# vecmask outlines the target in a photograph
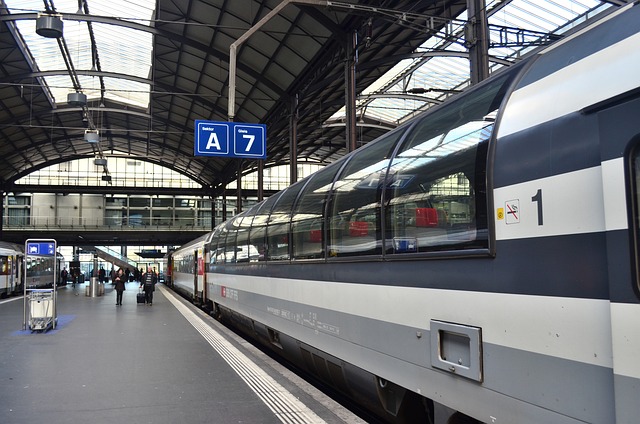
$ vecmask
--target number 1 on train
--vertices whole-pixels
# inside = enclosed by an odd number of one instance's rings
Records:
[[[543,225],[543,216],[542,197],[542,193],[541,189],[538,189],[536,195],[535,195],[531,198],[532,202],[536,202],[537,203],[538,225],[541,226]]]

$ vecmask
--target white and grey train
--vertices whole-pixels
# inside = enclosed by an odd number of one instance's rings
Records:
[[[173,253],[173,267],[189,271],[174,274],[172,284],[294,363],[332,385],[390,421],[438,423],[478,421],[488,423],[636,423],[640,414],[640,6],[637,2],[621,8],[457,96],[215,228],[213,232]],[[185,252],[190,256],[191,266],[184,269]]]
[[[23,247],[13,243],[0,241],[0,297],[6,297],[15,294],[21,294],[23,286],[22,283],[23,260],[24,258]]]

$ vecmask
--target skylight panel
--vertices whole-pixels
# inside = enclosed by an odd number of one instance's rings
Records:
[[[399,123],[415,115],[417,109],[427,108],[433,105],[429,98],[445,99],[447,95],[469,85],[470,73],[468,59],[462,58],[437,56],[402,61],[369,87],[363,91],[364,94],[385,93],[394,93],[403,94],[405,89],[420,88],[426,89],[425,102],[411,99],[394,99],[386,98],[358,102],[357,107],[366,109],[366,116]],[[488,21],[490,25],[503,27],[516,28],[543,33],[553,32],[591,11],[602,7],[603,2],[591,0],[554,0],[546,1],[514,0],[505,5],[501,0],[487,1]],[[449,51],[467,51],[461,46],[464,39],[464,28],[458,24],[468,18],[464,10],[447,28],[428,40],[418,48],[416,52]],[[507,47],[492,47],[488,53],[493,57],[513,59],[534,47],[529,46]],[[333,120],[343,118],[345,113],[344,107],[329,119]],[[489,66],[492,72],[503,66],[493,61]],[[497,31],[490,31],[491,41],[498,42]],[[461,38],[456,42],[451,42],[451,34]],[[536,37],[528,37],[532,42]],[[409,82],[405,88],[405,80]],[[434,95],[439,91],[440,95]]]
[[[85,76],[89,72],[105,72],[122,75],[122,78],[104,78],[105,90],[105,98],[112,99],[141,108],[148,108],[151,85],[140,82],[151,74],[153,39],[151,33],[117,25],[67,18],[63,20],[63,37],[69,52],[69,58],[80,82],[82,92],[92,101],[101,97],[99,76]],[[35,33],[35,20],[17,20],[16,25],[35,61],[39,71],[57,71],[60,75],[43,77],[56,103],[66,103],[68,94],[75,91],[65,60],[56,40],[42,37]],[[155,0],[84,0],[91,16],[100,16],[135,22],[147,26],[154,15]],[[42,12],[44,8],[41,0],[4,0],[11,13],[25,13]],[[78,0],[56,0],[54,4],[56,13],[75,14],[84,14],[84,7],[80,10]],[[98,59],[94,61],[89,29],[89,22],[94,34]]]

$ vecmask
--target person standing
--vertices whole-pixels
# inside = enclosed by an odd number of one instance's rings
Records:
[[[143,274],[141,283],[140,287],[142,287],[144,291],[145,295],[145,303],[151,306],[153,299],[153,293],[155,289],[155,285],[157,282],[157,278],[155,274],[149,266],[147,272]]]
[[[114,280],[115,287],[116,293],[116,306],[122,305],[123,291],[125,291],[125,286],[126,278],[123,273],[122,269],[119,269]]]

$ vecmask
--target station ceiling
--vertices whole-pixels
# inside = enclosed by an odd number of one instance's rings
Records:
[[[204,194],[216,193],[241,172],[249,172],[256,167],[256,161],[194,156],[194,124],[196,120],[229,121],[230,45],[243,37],[247,38],[237,49],[237,72],[233,121],[267,124],[267,166],[289,163],[292,118],[297,122],[296,149],[298,162],[329,163],[347,153],[344,120],[339,112],[345,107],[345,76],[349,47],[357,33],[356,93],[359,97],[357,136],[359,146],[387,132],[418,109],[436,104],[468,83],[467,78],[457,81],[452,66],[439,71],[441,80],[451,82],[451,88],[416,86],[410,65],[395,73],[395,80],[369,93],[364,92],[404,59],[428,61],[439,55],[456,55],[466,64],[464,27],[467,0],[347,0],[340,2],[316,0],[183,0],[156,0],[149,9],[141,0],[127,1],[127,8],[111,11],[102,0],[72,0],[73,8],[64,7],[70,0],[38,0],[39,9],[28,8],[29,1],[0,0],[0,189],[9,193],[18,179],[46,166],[82,158],[123,156],[155,163],[175,170],[201,184]],[[531,1],[487,1],[488,16],[522,16],[520,23],[533,31],[519,33],[540,39],[573,21],[588,18],[589,14],[608,6],[621,6],[625,1],[593,1],[537,2],[546,8],[544,18],[539,10],[538,23],[522,5]],[[36,51],[33,39],[40,11],[47,16],[60,15],[65,26],[63,35]],[[387,95],[417,105],[397,116],[367,113],[374,99]],[[511,52],[494,61],[503,65],[518,59],[518,51],[511,45]],[[98,129],[99,142],[86,142],[85,129]],[[281,9],[254,33],[247,32],[275,9]],[[86,93],[87,105],[73,104],[74,93]],[[63,78],[62,88],[72,96],[59,95],[61,86],[50,82],[54,76]],[[149,49],[137,48],[134,40],[149,37]],[[41,57],[64,65],[45,70]],[[86,35],[82,41],[75,39],[73,30]],[[149,61],[147,71],[139,72],[143,61]],[[147,7],[150,17],[136,17]],[[147,101],[139,101],[138,94],[147,95]],[[400,92],[383,91],[401,86]],[[113,80],[127,83],[114,86]]]

